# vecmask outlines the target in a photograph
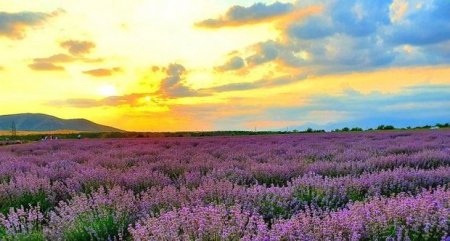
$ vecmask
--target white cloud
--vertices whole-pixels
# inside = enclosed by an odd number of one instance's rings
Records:
[[[390,18],[393,23],[395,23],[401,21],[405,15],[408,10],[409,6],[408,2],[405,0],[394,0],[392,4],[390,6]]]

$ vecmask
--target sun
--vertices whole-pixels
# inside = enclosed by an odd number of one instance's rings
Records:
[[[107,97],[110,96],[116,96],[117,94],[117,90],[115,86],[111,85],[104,85],[100,87],[99,90],[100,95]]]

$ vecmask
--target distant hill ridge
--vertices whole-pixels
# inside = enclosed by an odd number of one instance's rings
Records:
[[[124,132],[122,130],[108,126],[98,124],[93,122],[86,119],[63,119],[53,116],[44,114],[34,113],[21,113],[23,114],[0,115],[0,130],[11,130],[13,121],[16,127],[17,131],[34,131],[38,132],[45,131],[71,130],[75,131],[92,132]]]

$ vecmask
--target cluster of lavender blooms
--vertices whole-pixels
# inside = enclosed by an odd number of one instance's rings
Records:
[[[445,240],[448,235],[450,219],[449,213],[450,153],[450,132],[445,130],[432,131],[302,134],[248,137],[165,138],[101,140],[61,140],[0,148],[0,240],[262,240]]]
[[[253,214],[244,210],[238,206],[227,208],[223,206],[207,206],[205,207],[183,207],[175,211],[170,211],[165,213],[158,217],[154,217],[142,220],[129,229],[134,240],[254,240],[263,235],[267,235],[267,227],[262,218],[257,214]]]
[[[319,212],[312,210],[306,211],[288,220],[281,220],[273,225],[271,232],[271,240],[447,240],[450,229],[450,191],[439,188],[433,192],[427,191],[423,192],[414,197],[408,196],[403,194],[393,198],[374,198],[366,202],[358,202],[345,209],[329,213]]]
[[[44,215],[40,210],[39,204],[35,207],[30,207],[28,210],[22,207],[15,209],[11,208],[9,212],[5,215],[0,212],[0,237],[4,240],[44,240],[43,232],[41,232],[44,219]]]
[[[126,191],[119,187],[106,190],[103,187],[90,195],[80,194],[67,201],[61,201],[57,207],[48,214],[49,218],[48,226],[45,229],[46,236],[52,240],[110,240],[122,238],[129,224],[137,218],[138,208],[138,202],[135,195],[130,191]]]

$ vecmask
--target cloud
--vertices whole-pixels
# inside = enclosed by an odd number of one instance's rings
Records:
[[[375,127],[382,124],[391,124],[399,127],[427,125],[437,122],[448,122],[448,117],[450,114],[450,85],[421,85],[409,87],[398,93],[385,93],[373,92],[366,95],[351,89],[347,90],[343,95],[329,96],[331,95],[316,96],[310,100],[308,105],[296,107],[267,109],[264,115],[266,119],[272,119],[274,116],[283,120],[298,121],[302,121],[306,124],[295,128],[304,128],[309,127],[330,129],[356,126],[366,128]],[[322,124],[316,124],[316,120],[309,118],[312,113],[325,112],[335,113],[340,118],[328,118],[332,121]],[[321,117],[316,119],[318,120],[325,118]]]
[[[307,76],[303,74],[299,74],[301,75],[296,75],[292,76],[290,75],[272,79],[261,79],[253,82],[237,83],[228,84],[202,89],[200,90],[204,93],[209,93],[211,94],[219,92],[243,91],[263,88],[276,87],[293,83],[303,80],[307,78]]]
[[[389,14],[389,7],[391,3],[391,0],[372,1],[354,0],[347,1],[343,0],[339,0],[334,3],[329,5],[327,13],[322,15],[330,14],[335,28],[337,32],[356,37],[366,36],[371,34],[378,30],[382,26],[390,23]]]
[[[66,41],[60,44],[61,47],[67,49],[69,52],[69,54],[62,53],[60,54],[55,54],[48,57],[40,58],[34,58],[33,63],[28,66],[34,70],[64,70],[64,68],[60,65],[75,62],[94,63],[102,61],[102,59],[85,57],[84,55],[88,54],[95,45],[93,42],[85,41],[72,41]],[[95,69],[84,72],[86,74],[90,74],[90,75],[99,77],[103,75],[107,75],[108,69]],[[114,72],[121,71],[117,67],[109,70],[111,75]]]
[[[96,77],[106,77],[110,76],[114,74],[122,71],[120,67],[115,67],[113,68],[101,68],[84,71],[82,72],[85,74]]]
[[[76,59],[71,56],[64,54],[57,54],[44,58],[37,58],[33,59],[33,63],[27,66],[33,70],[38,71],[63,71],[66,69],[60,64],[74,62]]]
[[[390,18],[393,23],[401,21],[402,17],[403,18],[407,11],[409,7],[409,5],[407,1],[405,0],[394,0],[391,5],[390,8]]]
[[[231,26],[239,26],[248,24],[257,23],[275,17],[284,15],[290,12],[294,9],[293,5],[289,3],[284,3],[276,2],[269,5],[262,3],[257,3],[249,7],[235,6],[231,7],[224,15],[217,18],[205,20],[195,24],[196,26],[206,28],[219,28]]]
[[[328,17],[320,16],[314,16],[309,18],[304,21],[297,23],[292,23],[287,30],[288,36],[307,40],[312,39],[318,39],[329,36],[336,31],[333,25],[332,19]]]
[[[252,47],[251,55],[246,58],[247,65],[250,67],[254,67],[260,65],[268,63],[275,62],[285,67],[292,67],[296,68],[308,65],[308,60],[309,62],[312,55],[309,51],[304,50],[296,44],[291,42],[286,43],[270,40],[258,43]]]
[[[272,63],[280,67],[295,68],[305,71],[310,75],[319,75],[357,71],[365,71],[393,67],[450,64],[450,50],[447,46],[450,42],[450,2],[445,0],[439,0],[424,2],[417,0],[406,1],[398,0],[365,1],[361,0],[339,0],[333,1],[320,0],[316,1],[296,1],[290,14],[317,6],[313,14],[305,14],[300,18],[285,18],[282,25],[277,26],[280,32],[279,36],[271,40],[264,40],[245,50],[240,50],[242,58],[246,60],[248,70],[257,66]]]
[[[246,62],[250,65],[258,65],[266,63],[275,60],[279,55],[279,53],[282,49],[281,45],[274,41],[269,41],[262,43],[255,46],[256,52],[254,55],[247,57]]]
[[[450,40],[450,2],[446,0],[436,0],[427,2],[425,5],[419,8],[409,8],[402,13],[402,18],[395,22],[395,24],[386,30],[386,39],[396,45],[403,44],[407,44],[419,46],[441,43]]]
[[[166,76],[161,82],[160,87],[158,91],[158,94],[168,98],[190,97],[197,96],[201,96],[201,93],[187,86],[185,82],[185,77],[187,72],[186,68],[182,65],[174,63],[176,64],[171,64],[166,68],[164,68]]]
[[[287,32],[291,38],[306,39],[317,39],[342,34],[354,37],[362,37],[370,35],[376,35],[379,41],[388,41],[394,44],[408,44],[419,45],[435,43],[450,39],[450,16],[448,13],[450,10],[450,2],[446,0],[440,0],[430,1],[420,8],[410,6],[419,4],[418,0],[407,1],[403,0],[390,0],[374,1],[352,0],[339,0],[335,1],[317,1],[324,4],[324,11],[320,15],[311,17],[305,21],[292,22]],[[301,1],[298,5],[305,7]]]
[[[76,58],[72,57],[72,56],[64,54],[57,54],[44,58],[37,58],[33,59],[34,62],[45,63],[68,63],[76,61]]]
[[[54,100],[47,103],[48,105],[55,106],[62,106],[80,108],[87,108],[102,107],[106,106],[111,107],[125,106],[138,107],[146,105],[150,102],[154,104],[158,103],[154,98],[146,99],[154,93],[134,93],[120,96],[111,96],[100,99],[84,98],[75,98],[63,100]]]
[[[40,62],[36,62],[29,65],[28,65],[32,70],[39,71],[63,71],[65,70],[64,67],[57,65],[56,65],[52,63]]]
[[[33,27],[39,26],[45,23],[49,19],[58,15],[64,11],[62,10],[58,10],[51,13],[33,12],[18,12],[16,13],[0,12],[0,37],[4,37],[12,39],[23,39],[25,36],[27,30]]]
[[[152,104],[156,106],[166,108],[165,101],[175,98],[190,97],[208,97],[220,92],[242,91],[270,87],[275,87],[299,81],[306,78],[306,75],[288,76],[272,79],[262,79],[254,82],[229,84],[195,90],[189,87],[184,84],[184,78],[187,72],[186,68],[179,64],[171,64],[167,67],[151,68],[154,72],[162,71],[167,75],[162,80],[160,87],[157,91],[142,93],[135,93],[118,96],[112,96],[100,99],[84,98],[80,98],[61,100],[56,100],[46,103],[52,106],[65,106],[79,108],[88,108],[108,106],[111,107],[123,106],[140,107]],[[179,105],[171,105],[172,111],[184,111],[191,110],[207,112],[215,110],[219,107],[223,107],[212,104],[210,105],[191,106]],[[242,108],[255,108],[253,106]],[[237,105],[243,105],[242,102]],[[240,98],[235,98],[236,101]],[[244,112],[249,113],[248,110]]]
[[[237,70],[242,68],[245,67],[245,63],[244,59],[238,56],[235,56],[230,59],[223,65],[216,67],[215,69],[220,72],[223,72]]]
[[[432,46],[427,46],[427,49],[431,50],[434,54],[434,57],[437,58],[436,62],[439,63],[447,62],[450,61],[450,40],[448,41],[437,44],[431,45]],[[428,55],[428,59],[430,59]]]
[[[71,40],[66,40],[68,41],[61,42],[60,45],[63,48],[68,50],[71,54],[76,56],[88,54],[96,47],[96,44],[93,42],[89,41]]]

